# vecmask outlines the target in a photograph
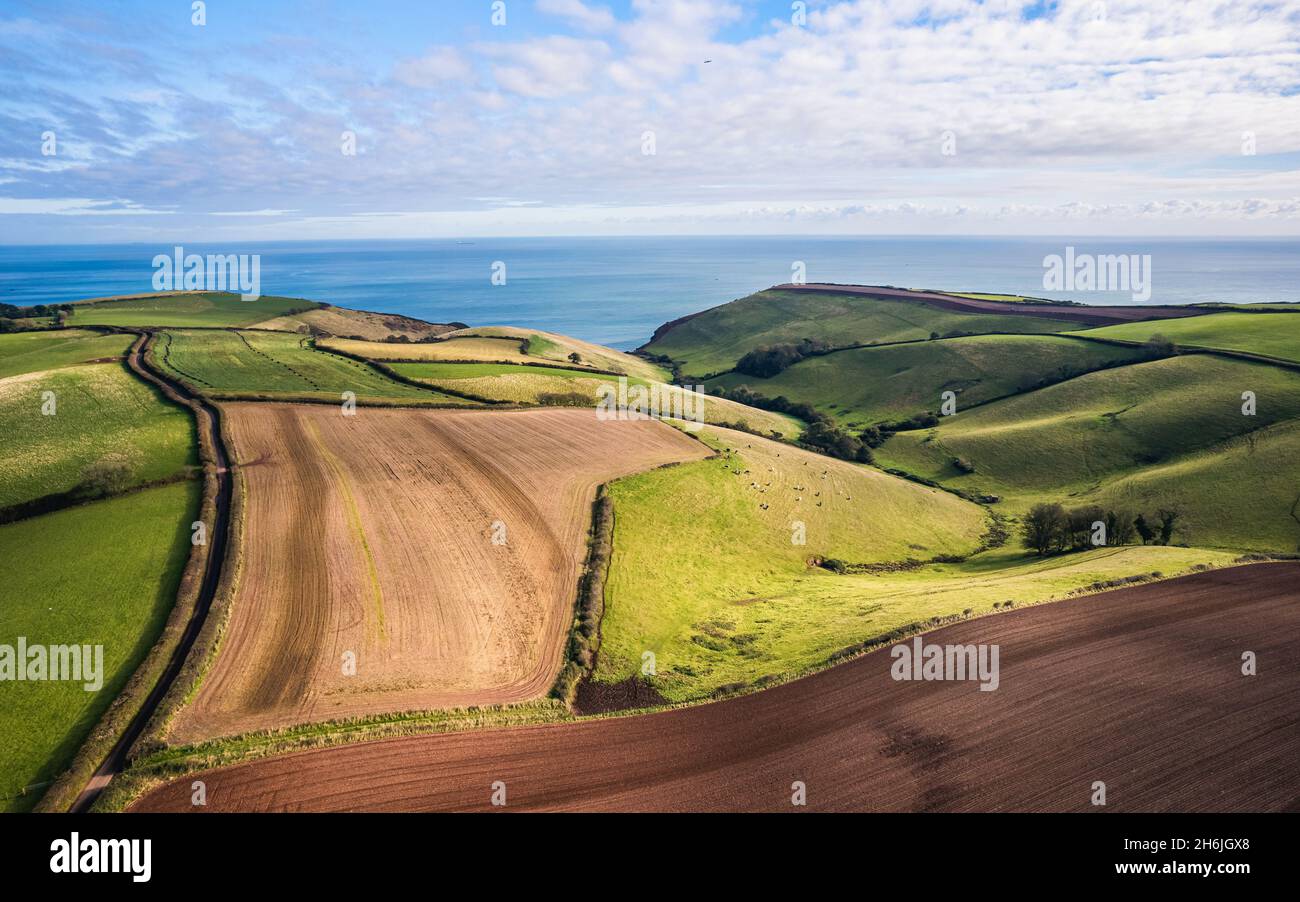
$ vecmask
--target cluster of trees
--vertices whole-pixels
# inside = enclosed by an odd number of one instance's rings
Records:
[[[1041,555],[1104,545],[1128,545],[1140,538],[1142,544],[1170,544],[1180,512],[1170,508],[1161,508],[1152,520],[1145,514],[1119,509],[1106,509],[1095,504],[1067,510],[1061,503],[1045,502],[1034,505],[1021,521],[1021,535],[1023,546]]]
[[[18,320],[48,317],[52,317],[61,325],[64,317],[72,312],[72,306],[67,304],[57,305],[49,305],[41,304],[25,307],[0,302],[0,333],[19,331],[29,327]]]
[[[808,357],[826,353],[832,349],[831,345],[823,341],[805,338],[796,344],[780,344],[762,347],[747,353],[736,363],[735,370],[740,373],[761,378],[768,378],[778,374],[790,366]]]
[[[871,448],[878,446],[883,440],[877,432],[874,438],[875,444],[867,443],[868,434],[874,431],[874,427],[856,435],[840,427],[832,417],[818,411],[808,402],[792,402],[784,396],[769,398],[751,390],[746,386],[739,386],[733,389],[718,388],[712,390],[716,395],[749,406],[790,415],[802,420],[809,425],[798,443],[821,453],[844,460],[866,463],[872,462]]]

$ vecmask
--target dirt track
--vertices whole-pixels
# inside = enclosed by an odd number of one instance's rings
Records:
[[[998,643],[1001,649],[1001,686],[982,693],[975,683],[893,681],[887,652],[878,652],[774,689],[720,703],[650,715],[562,725],[409,738],[306,752],[207,773],[208,810],[488,810],[492,781],[506,781],[510,810],[790,810],[791,783],[805,782],[809,810],[1089,810],[1093,781],[1107,783],[1107,810],[1300,811],[1300,565],[1268,564],[1230,569],[963,622],[927,635],[927,642]],[[189,777],[157,789],[135,806],[141,810],[191,810]],[[1257,653],[1258,676],[1240,674],[1243,651]]]
[[[238,586],[218,656],[193,703],[182,711],[171,738],[189,740],[301,722],[390,711],[501,703],[538,697],[550,690],[567,637],[595,491],[601,482],[666,463],[704,457],[708,448],[660,422],[601,422],[589,408],[502,412],[359,409],[349,418],[333,406],[253,403],[223,406],[247,494]],[[345,655],[354,655],[355,673],[345,673]]]
[[[976,299],[935,292],[881,287],[810,283],[806,284],[786,284],[775,286],[775,290],[820,293],[858,294],[865,296],[917,300],[940,308],[970,313],[990,313],[1045,317],[1085,323],[1098,326],[1126,322],[1202,315],[1213,311],[1188,307],[1145,305],[1123,306],[1086,306],[1018,303]]]

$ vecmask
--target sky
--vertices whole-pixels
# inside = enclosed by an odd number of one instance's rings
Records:
[[[637,234],[1300,235],[1300,0],[1061,0],[961,2],[954,0],[347,0],[0,1],[0,244]]]

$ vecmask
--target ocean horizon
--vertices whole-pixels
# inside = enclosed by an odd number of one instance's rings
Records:
[[[408,315],[435,322],[460,321],[472,326],[517,325],[552,331],[626,350],[644,344],[660,324],[792,280],[795,264],[802,263],[807,281],[889,285],[908,288],[1017,294],[1095,304],[1135,304],[1131,292],[1045,290],[1043,258],[1072,247],[1080,254],[1151,255],[1151,295],[1145,304],[1300,302],[1300,240],[1281,238],[1179,238],[722,236],[714,237],[623,237],[495,238],[199,243],[181,244],[186,253],[259,254],[262,294],[309,298],[341,306]],[[0,245],[0,302],[25,305],[152,291],[153,256],[173,253],[174,244]],[[504,263],[505,285],[492,284],[493,266]]]

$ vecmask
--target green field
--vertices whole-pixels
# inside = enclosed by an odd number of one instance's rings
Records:
[[[106,335],[84,330],[58,330],[0,334],[0,379],[20,374],[52,369],[90,361],[124,356],[134,337],[129,335]]]
[[[1293,313],[1238,313],[1228,312],[1153,322],[1128,323],[1089,330],[1081,334],[1103,338],[1137,341],[1145,341],[1153,335],[1162,335],[1181,345],[1192,347],[1218,348],[1258,354],[1300,362],[1300,311]]]
[[[1019,335],[1015,336],[981,336],[849,350],[807,358],[772,378],[764,379],[733,372],[709,381],[709,386],[732,388],[743,384],[761,395],[807,402],[850,427],[903,419],[927,411],[939,413],[942,392],[952,390],[957,396],[958,409],[1031,389],[1045,381],[1058,381],[1109,365],[1145,359],[1141,350],[1050,336]]]
[[[266,296],[253,301],[243,301],[238,294],[203,292],[151,297],[84,302],[73,305],[74,310],[67,320],[69,325],[105,325],[129,327],[156,326],[200,327],[251,326],[277,317],[318,307],[316,302],[299,299]]]
[[[709,443],[734,449],[728,457],[663,469],[616,481],[611,487],[616,516],[614,551],[606,586],[606,606],[596,679],[615,683],[641,671],[644,651],[655,653],[657,675],[651,682],[672,702],[704,697],[719,688],[793,674],[822,662],[838,650],[914,622],[972,611],[981,614],[1010,599],[1021,605],[1080,591],[1100,580],[1158,572],[1172,576],[1199,564],[1227,564],[1234,556],[1221,552],[1159,547],[1110,548],[1040,560],[1008,547],[987,552],[962,563],[924,565],[912,570],[837,575],[808,561],[832,557],[858,564],[970,553],[987,524],[984,510],[961,499],[863,468],[728,432],[704,430]],[[792,545],[792,520],[805,522],[807,545]]]
[[[1157,506],[1177,505],[1185,516],[1175,540],[1202,545],[1295,551],[1300,525],[1288,512],[1300,491],[1295,482],[1295,432],[1288,421],[1300,416],[1300,374],[1272,366],[1196,355],[1174,358],[1103,371],[961,413],[932,430],[898,433],[876,452],[878,461],[963,489],[1003,496],[1002,507],[1018,514],[1040,499],[1073,505],[1093,501],[1131,505],[1149,513]],[[1258,415],[1243,416],[1241,394],[1252,390],[1258,397]],[[961,457],[975,472],[961,473],[952,462]]]
[[[180,574],[190,547],[190,524],[197,515],[200,487],[195,481],[153,489],[0,526],[0,643],[15,646],[20,635],[30,644],[103,644],[103,687],[97,692],[86,692],[81,682],[2,682],[0,692],[0,811],[27,811],[40,799],[40,789],[21,796],[22,788],[52,780],[68,766],[77,749],[151,647],[173,605]]]
[[[0,381],[0,486],[0,508],[71,490],[82,483],[93,464],[111,465],[115,490],[174,476],[197,462],[190,412],[164,400],[154,389],[133,376],[122,363],[106,363],[41,371]],[[53,415],[43,414],[44,392],[54,392]]]
[[[311,348],[307,338],[290,333],[223,330],[167,330],[157,338],[152,359],[160,366],[202,393],[230,396],[265,396],[339,400],[345,391],[354,392],[359,401],[470,404],[439,392],[397,382],[365,363]]]
[[[645,650],[660,656],[665,693],[676,700],[696,694],[703,682],[730,683],[734,670],[702,672],[693,677],[681,667],[708,651],[710,624],[720,615],[772,609],[780,599],[810,599],[838,577],[809,563],[810,558],[832,558],[865,563],[968,553],[978,546],[988,520],[982,508],[949,494],[890,477],[877,471],[728,430],[706,428],[698,435],[724,453],[722,457],[653,471],[617,481],[610,486],[616,519],[613,556],[605,589],[606,606],[597,678],[616,682],[638,669]],[[783,636],[776,647],[743,647],[745,630],[729,655],[735,667],[771,668],[775,660],[795,664],[807,634],[820,628],[812,621],[778,620],[757,627]],[[804,544],[796,544],[798,524],[802,523]],[[816,612],[816,602],[802,609],[805,616]]]
[[[745,353],[763,346],[797,342],[805,338],[825,341],[835,346],[927,339],[933,333],[1047,333],[1079,329],[1079,324],[1040,317],[994,314],[966,314],[912,301],[877,299],[845,294],[817,294],[767,290],[702,313],[678,325],[645,348],[650,353],[664,355],[681,362],[686,373],[703,377],[730,370]]]

